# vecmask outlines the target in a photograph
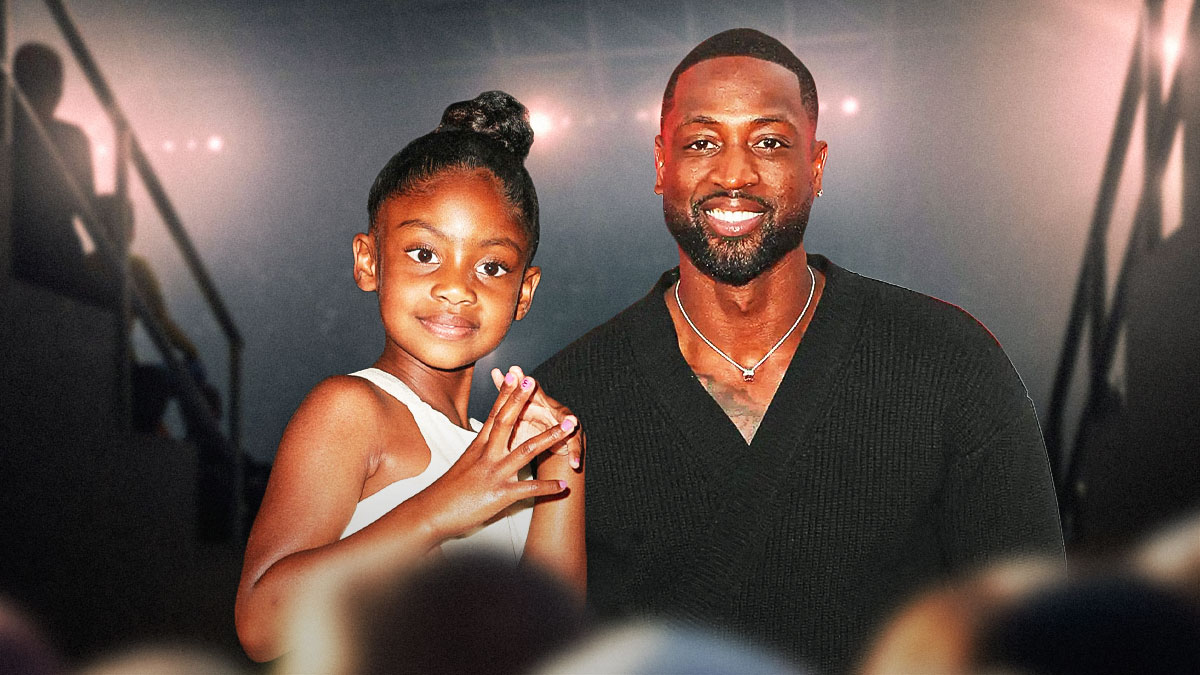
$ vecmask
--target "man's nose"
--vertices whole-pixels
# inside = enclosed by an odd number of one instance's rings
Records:
[[[725,146],[717,156],[713,167],[712,176],[713,182],[727,190],[741,189],[748,186],[757,184],[758,180],[755,158],[750,150],[731,143]]]

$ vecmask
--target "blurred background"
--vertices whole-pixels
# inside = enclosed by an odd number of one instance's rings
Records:
[[[382,165],[410,140],[433,129],[446,105],[494,88],[509,91],[529,107],[536,137],[527,165],[541,196],[541,283],[532,311],[479,366],[471,412],[482,418],[493,400],[490,367],[532,367],[646,293],[678,257],[653,189],[652,147],[663,86],[674,66],[698,41],[733,26],[756,27],[789,45],[813,73],[821,100],[817,136],[830,145],[821,199],[815,202],[805,245],[848,269],[940,298],[967,309],[994,333],[1021,374],[1043,422],[1070,548],[1076,551],[1129,542],[1200,503],[1200,264],[1200,164],[1200,134],[1180,131],[1200,122],[1199,63],[1189,51],[1200,31],[1190,0],[875,0],[696,2],[453,0],[162,3],[148,0],[2,0],[6,60],[25,43],[42,42],[61,55],[66,75],[55,116],[86,134],[97,194],[120,193],[115,212],[102,197],[73,216],[85,248],[122,261],[99,227],[133,218],[132,253],[152,269],[171,321],[195,344],[160,348],[163,319],[135,306],[71,297],[8,273],[17,248],[0,228],[0,441],[0,515],[10,547],[0,557],[0,588],[41,616],[73,656],[103,649],[129,634],[203,636],[236,652],[230,616],[244,538],[282,431],[305,394],[323,378],[368,367],[384,348],[375,296],[352,283],[351,238],[366,227],[366,193]],[[173,390],[163,424],[135,431],[139,372],[155,370]],[[15,150],[4,153],[2,195],[32,171]],[[138,145],[133,164],[118,161],[127,145],[112,118],[125,119]],[[106,109],[92,87],[105,79],[117,106]],[[80,66],[83,43],[96,68]]]
[[[374,296],[360,292],[351,280],[350,237],[366,228],[366,193],[377,171],[404,143],[434,127],[445,105],[495,87],[508,91],[530,106],[538,132],[528,165],[541,197],[544,277],[533,312],[480,368],[520,364],[528,369],[643,294],[678,258],[652,187],[651,153],[662,89],[674,64],[701,39],[732,26],[752,26],[784,40],[813,71],[822,104],[817,134],[831,146],[824,196],[814,207],[807,246],[850,269],[964,306],[990,328],[1007,350],[1041,411],[1048,396],[1142,3],[1135,0],[853,2],[742,2],[718,7],[702,2],[476,2],[441,0],[393,2],[175,3],[79,0],[69,7],[244,335],[243,446],[254,459],[269,460],[289,417],[307,391],[323,377],[368,366],[383,349]],[[139,186],[135,185],[136,250],[153,262],[173,315],[195,340],[215,380],[222,378],[223,338]],[[113,132],[78,68],[67,58],[65,94],[57,116],[83,127],[92,141],[98,191],[112,190]],[[11,2],[11,44],[40,40],[69,53],[40,1]],[[1166,2],[1167,24],[1179,44],[1188,2]],[[473,399],[481,416],[490,404],[490,385],[481,381]],[[1126,185],[1116,210],[1132,212],[1137,190]],[[1166,198],[1168,230],[1179,223],[1178,199]]]

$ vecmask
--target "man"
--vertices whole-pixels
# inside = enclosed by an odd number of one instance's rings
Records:
[[[36,131],[33,120],[18,107],[14,122],[13,155],[12,247],[14,276],[54,289],[64,294],[87,297],[95,295],[86,277],[83,248],[72,220],[78,211],[67,182]],[[92,160],[87,137],[78,126],[56,119],[53,114],[63,94],[63,68],[61,60],[53,49],[40,43],[28,43],[18,49],[13,61],[13,75],[76,185],[86,198],[94,194]]]
[[[650,294],[544,363],[534,374],[552,394],[578,414],[589,436],[587,537],[590,600],[601,617],[656,615],[698,622],[768,645],[830,672],[850,668],[887,613],[916,589],[986,561],[1019,553],[1063,554],[1049,467],[1031,401],[999,345],[973,318],[952,305],[855,274],[805,250],[802,240],[813,198],[820,194],[828,146],[815,138],[818,101],[810,73],[784,45],[758,31],[736,29],[709,38],[684,58],[667,83],[655,157],[666,222],[680,249],[680,268],[666,272]]]

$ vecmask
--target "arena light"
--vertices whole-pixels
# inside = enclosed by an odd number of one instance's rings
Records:
[[[842,101],[841,108],[844,115],[852,116],[858,113],[860,108],[858,100],[853,97],[847,97]]]
[[[218,135],[213,135],[208,138],[206,145],[207,149],[211,152],[219,152],[223,149],[224,143],[223,138]]]
[[[175,151],[176,147],[176,143],[172,140],[165,140],[162,144],[162,149],[166,152],[171,153]]]
[[[1180,54],[1181,48],[1181,44],[1179,39],[1175,37],[1168,37],[1164,39],[1163,48],[1164,58],[1167,64],[1172,65],[1176,62]]]
[[[536,137],[543,136],[551,132],[554,126],[552,118],[547,114],[540,112],[530,112],[530,124]]]

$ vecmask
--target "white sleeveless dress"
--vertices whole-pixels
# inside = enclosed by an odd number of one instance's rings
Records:
[[[350,521],[341,535],[343,539],[372,523],[406,500],[420,492],[446,473],[474,439],[482,425],[476,420],[470,419],[472,430],[463,429],[426,403],[398,378],[380,369],[369,368],[350,374],[370,381],[405,405],[414,418],[431,454],[430,464],[422,473],[390,484],[359,502]],[[514,563],[519,561],[523,552],[530,525],[533,500],[523,500],[503,512],[483,526],[461,537],[443,542],[442,549],[446,554],[484,550],[512,558]],[[531,477],[531,471],[527,466],[518,477],[525,479]]]

